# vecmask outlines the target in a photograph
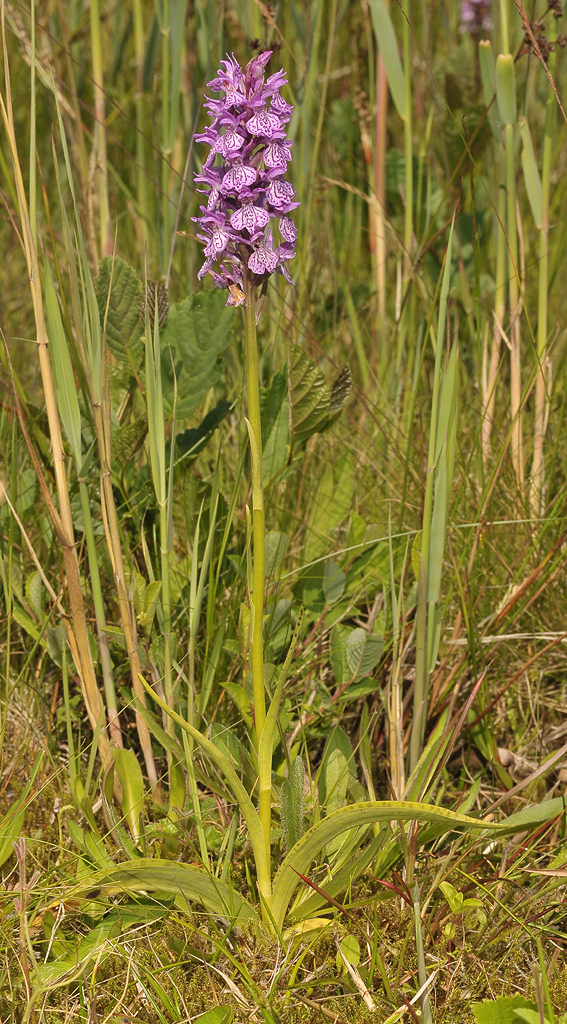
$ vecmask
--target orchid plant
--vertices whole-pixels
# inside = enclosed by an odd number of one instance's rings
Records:
[[[212,874],[206,850],[202,867],[165,860],[134,857],[130,861],[103,871],[88,881],[110,891],[139,890],[170,893],[183,900],[200,902],[210,912],[241,925],[250,924],[260,933],[282,935],[287,921],[293,922],[292,931],[303,932],[329,923],[320,913],[327,904],[338,906],[335,899],[379,856],[383,870],[408,848],[403,822],[413,822],[411,841],[414,854],[418,844],[417,822],[430,823],[422,838],[431,837],[455,830],[491,830],[499,834],[520,829],[521,813],[503,824],[486,822],[427,803],[434,779],[449,755],[462,722],[451,728],[441,722],[406,783],[403,800],[364,800],[345,805],[347,764],[340,756],[334,760],[335,807],[319,809],[313,825],[306,829],[304,810],[304,766],[299,756],[290,764],[289,777],[281,786],[272,774],[272,757],[285,685],[301,626],[301,613],[284,663],[274,677],[273,694],[266,710],[263,637],[264,601],[264,502],[257,333],[258,295],[275,271],[291,282],[286,263],[293,258],[297,232],[289,215],[298,204],[286,174],[292,148],[284,130],[293,109],[279,94],[286,81],[283,70],[264,78],[270,51],[257,55],[244,69],[229,55],[208,88],[224,94],[221,99],[208,98],[205,103],[213,123],[195,138],[209,146],[209,153],[196,179],[207,199],[196,219],[206,258],[198,276],[211,275],[217,287],[228,291],[227,305],[243,306],[247,365],[247,427],[251,454],[253,567],[249,586],[253,691],[253,727],[247,757],[257,773],[253,787],[246,786],[227,753],[195,727],[189,714],[185,719],[140,676],[141,683],[184,738],[183,748],[172,733],[158,735],[190,775],[195,744],[221,773],[246,826],[253,856],[260,909],[236,890],[229,879]],[[294,891],[323,851],[328,867],[327,889],[303,889],[291,907]],[[272,876],[272,806],[277,806],[288,853]],[[156,317],[154,348],[159,353],[159,323]],[[276,218],[280,241],[275,245],[272,223]]]

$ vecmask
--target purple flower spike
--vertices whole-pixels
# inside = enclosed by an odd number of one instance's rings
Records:
[[[228,305],[243,305],[245,280],[259,286],[274,272],[282,274],[293,285],[285,264],[293,258],[297,232],[293,221],[286,215],[298,205],[293,188],[285,179],[288,164],[291,160],[291,142],[286,139],[284,126],[289,122],[293,108],[280,95],[279,91],[287,82],[283,69],[265,78],[265,69],[271,56],[271,50],[254,57],[243,70],[234,57],[228,54],[208,88],[224,94],[220,99],[207,98],[204,104],[213,122],[194,138],[209,145],[209,152],[195,181],[201,184],[207,206],[200,206],[201,214],[193,219],[198,225],[206,259],[198,274],[199,279],[210,273],[217,287],[229,290]],[[282,244],[274,244],[271,222],[276,217]]]

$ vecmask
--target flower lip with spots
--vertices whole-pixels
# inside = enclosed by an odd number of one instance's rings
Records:
[[[293,187],[286,179],[287,165],[291,160],[291,142],[287,139],[285,126],[289,121],[294,108],[281,97],[279,90],[288,82],[282,69],[265,79],[265,69],[273,51],[267,51],[255,56],[243,70],[233,55],[226,58],[208,88],[224,94],[220,99],[207,97],[204,104],[213,120],[195,139],[208,145],[210,151],[195,179],[206,199],[199,216],[192,218],[201,228],[197,236],[204,244],[205,261],[198,274],[200,279],[210,272],[217,287],[229,290],[227,305],[241,304],[245,276],[256,285],[262,284],[274,272],[280,273],[292,284],[286,265],[294,256],[297,231],[288,214],[298,206]],[[275,245],[272,220],[276,220],[281,242]]]

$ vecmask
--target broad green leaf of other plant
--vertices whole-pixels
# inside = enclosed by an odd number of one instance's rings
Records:
[[[171,307],[165,324],[161,332],[162,372],[164,410],[167,416],[172,415],[174,395],[174,378],[177,382],[177,401],[176,416],[178,422],[185,420],[195,412],[206,394],[219,380],[223,367],[220,356],[230,343],[234,320],[234,309],[225,306],[225,294],[217,290],[189,296]]]
[[[130,363],[133,368],[137,368],[141,360],[143,349],[141,338],[143,331],[143,324],[140,315],[142,292],[142,284],[132,268],[118,257],[104,257],[101,262],[98,276],[95,280],[101,327],[102,332],[106,320],[106,342],[111,353],[122,362]]]

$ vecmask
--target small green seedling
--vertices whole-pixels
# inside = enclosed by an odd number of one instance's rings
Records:
[[[442,891],[449,905],[452,915],[463,915],[463,925],[466,919],[467,924],[472,924],[481,927],[485,924],[487,919],[483,909],[483,905],[481,900],[477,898],[465,898],[450,882],[442,882],[439,887]],[[444,928],[443,933],[447,939],[452,940],[456,934],[456,928],[454,922],[449,922]]]

